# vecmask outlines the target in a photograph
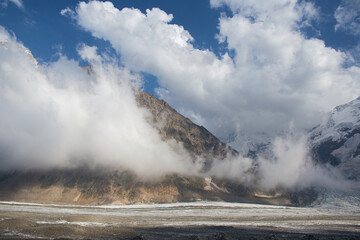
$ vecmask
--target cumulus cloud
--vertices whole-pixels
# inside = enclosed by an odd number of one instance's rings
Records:
[[[190,155],[176,142],[164,142],[156,130],[147,123],[146,118],[149,113],[145,110],[138,107],[135,99],[133,82],[138,81],[138,77],[125,68],[121,67],[115,62],[104,62],[95,47],[80,45],[78,50],[81,57],[90,62],[92,67],[90,76],[86,69],[81,69],[78,63],[63,56],[58,61],[45,65],[38,65],[28,50],[0,27],[0,43],[0,110],[2,114],[0,120],[0,161],[2,170],[18,168],[26,169],[64,167],[76,167],[83,164],[87,164],[93,167],[98,166],[132,170],[144,177],[159,176],[171,172],[175,172],[191,174],[195,171]]]
[[[334,16],[337,22],[335,26],[335,31],[340,30],[345,31],[353,35],[360,35],[360,1],[358,0],[343,0],[340,5],[336,10]]]
[[[233,59],[225,54],[219,58],[212,51],[196,49],[192,44],[193,37],[181,26],[171,23],[172,15],[156,8],[142,12],[137,9],[116,9],[111,2],[92,1],[88,3],[81,2],[75,10],[74,18],[79,25],[95,37],[110,41],[113,47],[120,53],[123,64],[132,70],[146,72],[157,76],[160,87],[157,93],[183,114],[204,125],[218,136],[223,137],[238,130],[248,135],[266,132],[273,134],[280,131],[292,121],[300,128],[312,128],[320,119],[322,113],[328,111],[337,105],[351,100],[358,96],[360,69],[354,66],[347,68],[342,67],[347,57],[344,53],[326,46],[322,40],[312,38],[308,39],[300,30],[303,26],[318,18],[318,11],[310,2],[293,0],[281,1],[252,1],[212,0],[210,4],[214,7],[228,6],[233,11],[231,16],[222,15],[219,19],[219,33],[217,38],[226,44],[228,50],[236,53]]]
[[[317,11],[311,10],[313,6],[306,4],[299,4],[295,1],[280,1],[272,3],[262,1],[252,2],[242,1],[242,5],[237,5],[239,1],[220,1],[227,4],[232,8],[234,15],[230,17],[221,17],[220,22],[220,37],[225,40],[229,48],[236,52],[235,60],[236,68],[234,76],[238,79],[238,83],[243,88],[238,91],[245,97],[238,118],[245,128],[259,129],[264,132],[271,130],[280,130],[292,120],[299,128],[307,128],[313,126],[319,120],[321,111],[327,111],[339,104],[357,97],[359,86],[358,78],[359,68],[344,69],[343,65],[346,55],[340,52],[325,46],[324,42],[318,39],[307,39],[299,29],[303,21],[308,21]]]

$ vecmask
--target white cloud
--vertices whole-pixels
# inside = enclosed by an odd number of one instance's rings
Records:
[[[66,8],[61,10],[60,13],[62,16],[66,16],[71,18],[74,17],[74,11],[73,11],[68,7]]]
[[[336,10],[334,16],[337,22],[335,26],[335,30],[342,30],[354,35],[360,35],[360,0],[342,0],[340,5]]]
[[[93,61],[97,62],[101,62],[102,59],[100,55],[97,54],[97,47],[95,46],[88,46],[84,44],[80,44],[78,48],[78,53],[82,59],[83,59],[90,62]]]
[[[211,0],[212,7],[217,7],[226,4],[233,10],[233,17],[222,16],[219,21],[219,38],[224,40],[229,50],[233,50],[236,54],[233,60],[226,54],[219,59],[211,50],[200,50],[193,47],[191,34],[181,26],[170,23],[172,16],[159,9],[147,10],[145,14],[136,9],[117,9],[109,2],[94,1],[87,3],[81,2],[76,9],[75,18],[78,24],[98,38],[108,40],[121,55],[122,62],[132,70],[148,72],[158,77],[160,86],[158,93],[173,106],[186,115],[203,122],[205,126],[218,136],[223,137],[239,128],[248,134],[259,132],[268,132],[273,133],[281,130],[292,121],[300,128],[310,128],[320,119],[321,113],[358,96],[360,87],[359,82],[360,71],[358,67],[344,68],[343,64],[346,59],[346,54],[325,46],[324,42],[318,39],[307,39],[300,31],[301,27],[318,17],[317,9],[310,3],[303,1],[299,3],[295,0],[279,1],[253,1]]]
[[[238,109],[242,112],[239,118],[240,123],[245,124],[244,128],[254,128],[265,132],[269,129],[280,130],[282,126],[287,126],[290,121],[294,121],[297,126],[301,128],[310,127],[318,121],[321,111],[327,111],[338,104],[351,100],[358,95],[359,83],[351,70],[347,70],[342,67],[345,58],[345,54],[325,46],[323,41],[316,39],[306,39],[297,28],[296,22],[301,18],[299,8],[289,4],[282,10],[286,13],[283,22],[278,23],[281,12],[275,12],[276,18],[272,19],[272,13],[264,12],[254,13],[251,19],[240,13],[236,14],[232,17],[224,17],[220,19],[220,36],[227,40],[228,47],[236,52],[235,60],[237,72],[233,75],[238,79],[237,83],[241,86],[238,93],[244,96],[244,106]],[[255,15],[260,15],[259,20]]]

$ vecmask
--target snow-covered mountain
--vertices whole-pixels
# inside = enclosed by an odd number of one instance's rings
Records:
[[[329,164],[341,170],[347,178],[360,180],[360,97],[346,104],[335,107],[332,111],[327,114],[322,123],[312,129],[309,133],[309,148],[314,161],[323,164]],[[243,155],[253,158],[261,157],[265,159],[269,159],[273,158],[272,145],[274,138],[273,136],[265,133],[261,134],[257,134],[249,136],[241,133],[237,133],[224,140],[228,145],[237,150]],[[287,134],[283,132],[276,135],[282,137]]]
[[[360,97],[346,104],[338,106],[331,111],[326,120],[311,131],[309,140],[314,159],[319,162],[324,163],[328,163],[341,169],[345,173],[348,178],[358,179],[360,175]]]

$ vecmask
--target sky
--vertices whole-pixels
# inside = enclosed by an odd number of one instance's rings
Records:
[[[327,1],[267,0],[212,0],[208,1],[170,0],[87,1],[1,0],[0,6],[0,161],[2,169],[65,168],[83,165],[128,169],[144,177],[162,176],[170,172],[201,176],[216,176],[254,185],[252,170],[257,167],[257,184],[268,190],[279,185],[289,188],[301,185],[308,186],[315,182],[322,185],[343,185],[333,173],[314,165],[309,156],[306,137],[298,133],[312,128],[326,119],[326,113],[336,106],[350,101],[360,96],[360,0]],[[165,100],[179,112],[223,139],[233,136],[273,136],[273,158],[255,160],[230,154],[223,159],[214,159],[211,169],[205,174],[201,166],[207,160],[198,155],[196,159],[174,140],[164,141],[158,132],[149,122],[150,112],[136,105],[135,89],[141,89]],[[290,134],[279,134],[289,130]]]
[[[348,102],[360,95],[360,0],[324,1],[309,1],[283,0],[273,1],[221,0],[176,0],[172,1],[124,0],[109,2],[96,1],[92,2],[30,0],[2,0],[0,7],[0,24],[30,51],[40,64],[48,64],[55,62],[62,56],[78,61],[82,67],[88,65],[88,61],[82,59],[78,52],[79,45],[97,46],[97,53],[118,59],[120,65],[139,75],[142,80],[141,89],[165,100],[179,112],[208,129],[221,139],[226,139],[229,135],[238,134],[254,135],[264,133],[275,135],[292,125],[300,129],[310,129],[319,123],[327,112],[337,105]]]

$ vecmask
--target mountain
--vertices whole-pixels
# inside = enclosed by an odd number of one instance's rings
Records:
[[[7,201],[14,201],[63,204],[127,204],[154,203],[207,200],[218,201],[229,201],[259,203],[289,205],[302,205],[312,203],[316,198],[316,193],[311,189],[300,191],[293,191],[277,189],[268,192],[264,192],[254,188],[230,181],[213,177],[189,176],[177,174],[169,174],[157,179],[150,180],[142,178],[127,170],[91,169],[86,166],[75,169],[64,169],[17,171],[0,173],[0,200]],[[205,159],[202,171],[206,172],[211,166],[214,158],[223,159],[227,156],[236,156],[238,152],[227,146],[202,126],[198,126],[185,117],[179,114],[164,101],[158,99],[153,95],[140,91],[136,95],[138,105],[148,109],[150,114],[148,121],[157,129],[164,140],[173,139],[183,144],[196,161],[196,156],[201,156]]]
[[[169,174],[153,180],[144,179],[127,170],[91,169],[86,166],[75,169],[32,170],[26,171],[0,172],[0,200],[45,203],[68,204],[130,204],[209,200],[216,201],[229,201],[259,203],[289,205],[305,205],[314,201],[318,195],[311,188],[300,191],[295,191],[280,189],[276,189],[269,192],[263,192],[258,189],[223,179],[212,177],[190,176],[176,174]],[[227,146],[202,126],[198,126],[185,117],[179,114],[164,101],[158,99],[153,95],[140,91],[136,95],[138,105],[149,110],[150,114],[147,120],[157,129],[164,140],[173,139],[183,144],[184,148],[193,156],[195,161],[197,156],[201,156],[205,160],[203,164],[204,173],[211,167],[214,158],[223,159],[229,155],[236,156],[238,152]]]
[[[86,166],[75,169],[64,169],[17,171],[0,173],[0,200],[7,201],[14,201],[63,204],[127,204],[154,203],[207,200],[218,201],[228,201],[291,205],[301,205],[313,202],[315,194],[311,191],[293,192],[277,190],[265,193],[244,185],[213,177],[189,176],[177,174],[169,174],[153,180],[144,179],[127,170],[91,169]],[[153,95],[140,91],[136,95],[138,105],[147,108],[151,113],[148,121],[157,129],[164,140],[173,139],[181,143],[193,156],[195,162],[196,156],[202,156],[205,160],[202,171],[206,172],[211,166],[214,157],[221,160],[230,155],[237,156],[237,152],[222,142],[202,126],[198,126],[185,117],[179,114],[164,101],[158,99]]]
[[[325,164],[329,164],[338,168],[344,173],[347,178],[360,180],[360,97],[346,104],[338,106],[328,114],[327,118],[323,123],[312,129],[309,140],[313,157],[315,161]]]

